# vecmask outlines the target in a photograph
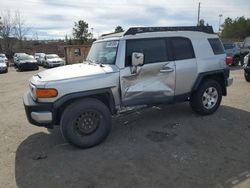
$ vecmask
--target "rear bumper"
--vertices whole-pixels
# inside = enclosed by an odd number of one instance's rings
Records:
[[[1,66],[0,70],[1,74],[2,72],[6,72],[8,68],[9,67],[2,68]]]
[[[43,127],[52,128],[53,128],[54,123],[53,116],[53,104],[51,103],[39,103],[34,101],[31,96],[29,92],[26,92],[23,97],[23,102],[26,114],[26,116],[29,122],[34,125]]]

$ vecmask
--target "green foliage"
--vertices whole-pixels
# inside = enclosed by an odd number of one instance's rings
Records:
[[[124,31],[122,27],[121,26],[117,26],[115,29],[115,33],[123,32]]]
[[[205,22],[204,19],[200,19],[199,22],[198,26],[205,26]]]
[[[80,40],[80,41],[82,44],[88,41],[88,39],[91,35],[92,34],[88,32],[88,23],[82,20],[79,20],[77,23],[76,21],[73,29],[73,35],[75,39]]]
[[[248,17],[247,19],[244,16],[237,18],[233,20],[234,19],[228,18],[226,18],[224,23],[223,25],[223,29],[221,35],[222,38],[227,39],[233,38],[238,39],[243,39],[248,36],[250,36],[250,20]]]

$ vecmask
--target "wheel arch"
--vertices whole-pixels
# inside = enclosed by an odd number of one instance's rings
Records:
[[[55,123],[58,124],[60,123],[61,116],[64,111],[71,103],[77,101],[75,100],[80,100],[86,98],[94,98],[99,100],[105,104],[109,109],[112,115],[116,113],[115,103],[112,92],[110,88],[105,88],[107,89],[93,90],[89,91],[79,92],[68,94],[64,96],[57,100],[54,104],[54,113]]]
[[[195,92],[203,82],[210,79],[210,80],[214,80],[220,83],[222,90],[223,97],[227,95],[227,79],[229,76],[229,69],[224,69],[226,70],[221,70],[208,72],[204,73],[200,73],[197,78],[195,84],[193,85],[192,92]]]

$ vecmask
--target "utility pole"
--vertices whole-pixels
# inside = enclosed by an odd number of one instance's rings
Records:
[[[200,5],[201,3],[199,1],[198,8],[198,17],[197,26],[201,25],[200,24]]]
[[[219,14],[219,22],[218,33],[219,33],[221,29],[220,30],[221,26],[221,19],[223,15],[221,14]]]
[[[93,39],[93,34],[94,28],[92,26],[91,31],[91,39]]]

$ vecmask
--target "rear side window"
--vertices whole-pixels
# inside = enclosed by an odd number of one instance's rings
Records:
[[[131,40],[127,40],[126,47],[126,66],[130,66],[132,63],[132,53],[135,52],[143,53],[144,54],[145,64],[161,62],[167,61],[167,57],[166,40],[157,38],[158,39],[141,39]]]
[[[207,40],[209,41],[211,48],[212,46],[212,49],[215,55],[224,54],[225,52],[223,46],[221,42],[218,38],[211,38]]]
[[[191,59],[195,58],[193,47],[191,41],[187,38],[178,37],[174,38],[171,38],[171,41],[173,48],[175,59],[176,60],[180,60]]]

